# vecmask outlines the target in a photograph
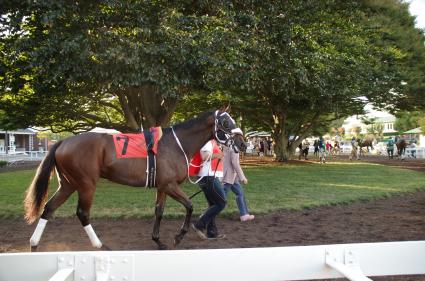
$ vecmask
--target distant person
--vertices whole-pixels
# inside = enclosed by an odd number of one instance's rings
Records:
[[[269,148],[269,144],[266,137],[265,139],[263,139],[264,148],[264,152],[265,156],[268,156],[269,154],[270,146]]]
[[[357,141],[355,137],[352,137],[351,142],[351,146],[352,146],[349,158],[350,161],[354,159],[355,157],[358,161],[359,159],[359,146]]]
[[[265,143],[262,138],[259,143],[259,156],[262,157],[264,156],[265,148]]]
[[[326,149],[325,142],[322,136],[320,136],[318,142],[319,156],[319,160],[321,164],[327,163],[326,162]]]
[[[223,163],[223,185],[226,197],[226,200],[230,190],[235,194],[236,198],[236,202],[239,210],[240,216],[240,220],[243,222],[253,220],[255,216],[249,214],[245,197],[243,188],[239,183],[247,184],[248,181],[240,165],[239,153],[237,153],[231,148],[223,147],[224,154]]]
[[[267,155],[272,156],[273,156],[273,140],[272,142],[271,138],[268,137],[266,141],[267,141],[268,147],[268,152],[269,154]]]
[[[315,139],[313,144],[314,148],[314,154],[317,158],[319,154],[319,142],[316,138],[316,141]]]
[[[410,157],[412,158],[416,158],[416,148],[417,146],[415,141],[412,141],[409,146],[411,154]]]
[[[394,153],[394,145],[395,143],[391,136],[387,144],[387,152],[390,159],[393,159]]]
[[[329,156],[330,155],[331,155],[332,148],[332,144],[328,141],[326,143],[326,150]]]
[[[304,160],[308,160],[307,155],[308,157],[309,147],[310,145],[308,141],[306,140],[304,140],[299,146],[299,160],[301,160],[301,158],[304,158]]]

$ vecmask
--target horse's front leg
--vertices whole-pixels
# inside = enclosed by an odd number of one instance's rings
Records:
[[[169,195],[174,199],[179,202],[184,206],[186,210],[186,214],[184,222],[180,229],[179,233],[175,235],[174,242],[174,246],[177,246],[181,241],[186,233],[188,232],[191,218],[193,210],[193,206],[191,201],[187,196],[181,189],[179,185],[175,185],[175,187],[170,189],[168,195]]]
[[[152,235],[152,240],[156,242],[158,246],[159,249],[162,250],[168,249],[168,247],[160,241],[159,236],[160,223],[161,221],[165,205],[166,199],[166,193],[157,191],[156,195],[155,216],[155,221],[153,230]]]

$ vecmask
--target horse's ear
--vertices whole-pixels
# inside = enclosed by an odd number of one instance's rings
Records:
[[[230,108],[230,105],[225,106],[224,104],[219,110],[221,112],[229,112]]]

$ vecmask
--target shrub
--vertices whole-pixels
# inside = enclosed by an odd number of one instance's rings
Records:
[[[0,161],[0,168],[6,166],[7,164],[7,162],[5,161]]]

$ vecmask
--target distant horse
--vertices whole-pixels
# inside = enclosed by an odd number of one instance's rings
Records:
[[[332,155],[339,155],[340,151],[341,150],[340,145],[338,141],[336,141],[335,140],[334,145],[332,149]]]
[[[366,147],[368,152],[371,150],[373,150],[373,140],[371,139],[360,139],[356,140],[358,141],[360,152],[359,150],[360,156],[363,155],[363,148]],[[369,149],[370,147],[370,150]]]
[[[36,250],[47,222],[52,216],[55,210],[59,207],[76,191],[78,192],[78,203],[76,214],[94,247],[101,248],[102,244],[90,224],[90,213],[97,182],[102,177],[121,184],[139,187],[146,186],[146,158],[117,159],[112,136],[107,134],[87,133],[71,137],[57,143],[53,146],[40,165],[31,185],[28,189],[25,201],[25,219],[30,223],[34,222],[42,211],[40,219],[30,240],[31,250]],[[188,162],[201,147],[210,140],[214,138],[223,144],[244,151],[246,147],[241,130],[237,128],[235,122],[225,110],[204,113],[198,117],[176,125],[170,128],[163,129],[163,135],[158,144],[156,162],[156,192],[155,221],[152,234],[152,238],[157,244],[160,250],[168,247],[159,240],[159,230],[167,195],[179,202],[185,207],[186,213],[184,223],[174,238],[174,246],[178,245],[188,231],[193,208],[192,203],[180,186],[188,176]],[[59,186],[56,192],[44,206],[48,195],[49,178],[54,168],[58,178]]]
[[[406,139],[399,139],[396,143],[397,150],[397,154],[400,159],[404,160],[404,156],[406,151],[407,143],[405,140]]]

